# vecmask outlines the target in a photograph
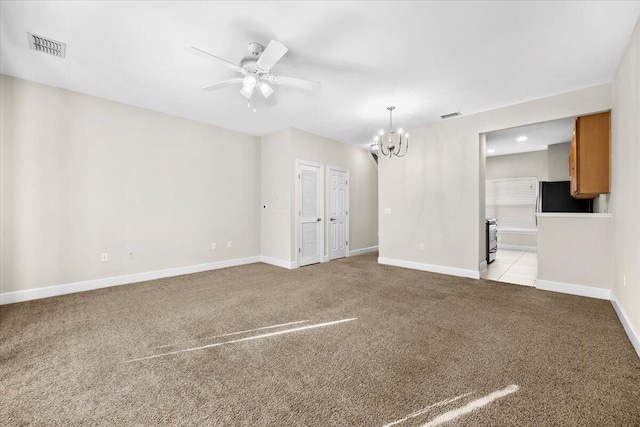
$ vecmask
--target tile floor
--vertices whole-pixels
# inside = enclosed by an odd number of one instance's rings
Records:
[[[498,249],[496,259],[486,269],[481,272],[481,278],[503,282],[528,286],[534,286],[537,276],[537,253],[520,251]]]

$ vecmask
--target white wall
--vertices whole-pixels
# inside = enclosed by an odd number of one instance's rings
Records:
[[[569,163],[569,154],[571,145],[570,141],[565,143],[553,144],[548,146],[547,155],[548,153],[548,181],[566,181],[570,180]]]
[[[262,137],[260,146],[261,152],[261,197],[262,205],[266,204],[267,208],[262,210],[260,219],[261,223],[260,232],[261,255],[276,260],[291,262],[294,256],[292,252],[290,243],[293,237],[290,225],[291,219],[291,213],[296,199],[291,199],[294,185],[293,172],[290,165],[291,151],[291,129],[289,128]]]
[[[538,280],[562,284],[575,285],[610,290],[612,285],[613,260],[612,245],[612,215],[600,214],[561,214],[543,213],[538,215]]]
[[[262,180],[263,184],[262,203],[269,207],[262,212],[261,221],[262,236],[261,241],[262,255],[271,258],[288,263],[296,262],[295,173],[295,163],[297,159],[349,169],[350,173],[350,251],[377,246],[377,226],[378,184],[377,167],[369,151],[293,128],[289,128],[262,138]],[[265,155],[265,151],[271,151],[270,155]],[[326,220],[322,226],[326,227]]]
[[[548,156],[546,150],[538,151],[487,157],[486,160],[486,179],[514,178],[519,177],[530,177],[534,176],[538,178],[538,181],[546,181],[548,174]]]
[[[1,292],[7,292],[260,255],[260,149],[257,137],[93,97],[1,75],[1,223]],[[100,262],[101,253],[109,253],[109,262]],[[134,250],[134,259],[127,259],[128,250]],[[213,242],[217,242],[217,250],[210,249]]]
[[[492,131],[611,109],[611,86],[607,84],[473,115],[451,119],[411,130],[411,149],[407,157],[379,162],[380,258],[410,262],[414,265],[445,267],[454,274],[478,274],[479,263],[484,259],[484,217],[478,213],[484,211],[484,193],[481,189],[481,165],[483,161],[479,148],[480,134]],[[392,208],[392,215],[381,214],[384,208]],[[425,251],[419,251],[419,243],[425,243]]]
[[[612,87],[613,100],[612,121],[612,188],[610,202],[610,207],[614,217],[614,255],[615,263],[613,291],[616,299],[625,312],[631,325],[635,329],[636,339],[640,339],[640,21],[638,22]],[[636,341],[636,349],[640,355],[640,342]],[[626,287],[623,283],[623,275],[626,279]]]
[[[525,177],[535,177],[540,181],[546,181],[548,174],[548,155],[546,150],[530,152],[486,157],[486,180],[493,179]],[[498,230],[498,248],[521,249],[534,250],[537,246],[537,238],[535,234],[527,233],[517,234],[503,230]]]

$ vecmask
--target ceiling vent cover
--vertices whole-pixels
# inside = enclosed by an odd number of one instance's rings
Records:
[[[30,48],[41,52],[50,54],[61,58],[65,58],[66,48],[66,44],[61,42],[46,38],[42,36],[37,35],[30,33],[28,33],[29,44]]]
[[[446,119],[459,116],[462,114],[458,111],[459,112],[454,112],[442,115],[441,117],[442,119]]]

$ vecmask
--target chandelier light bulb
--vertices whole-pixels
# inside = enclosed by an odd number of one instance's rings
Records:
[[[403,129],[401,128],[399,128],[398,133],[401,134],[403,133]]]
[[[379,133],[380,136],[384,135],[384,131],[382,130],[380,130]]]

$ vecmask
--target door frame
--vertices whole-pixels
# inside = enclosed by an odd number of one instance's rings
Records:
[[[325,218],[326,216],[324,204],[325,183],[324,178],[324,164],[313,162],[300,159],[295,159],[295,174],[294,178],[295,184],[295,204],[296,208],[294,213],[295,219],[295,264],[296,268],[300,268],[300,256],[299,256],[301,248],[301,223],[300,219],[301,205],[301,175],[300,166],[304,165],[318,168],[319,172],[320,195],[318,199],[319,205],[319,210],[321,217],[320,226],[324,227]],[[324,241],[323,237],[322,228],[319,236],[320,250],[320,262],[322,262],[324,258]]]
[[[326,183],[325,192],[327,200],[326,204],[327,208],[326,217],[329,217],[329,213],[330,181],[330,171],[333,170],[346,173],[346,216],[346,251],[345,257],[350,257],[350,230],[349,226],[350,222],[350,173],[349,169],[328,165],[326,167],[327,172],[326,175]],[[323,260],[330,261],[330,256],[331,240],[329,227],[326,224],[325,229],[325,235],[327,251],[326,258],[323,255]]]

